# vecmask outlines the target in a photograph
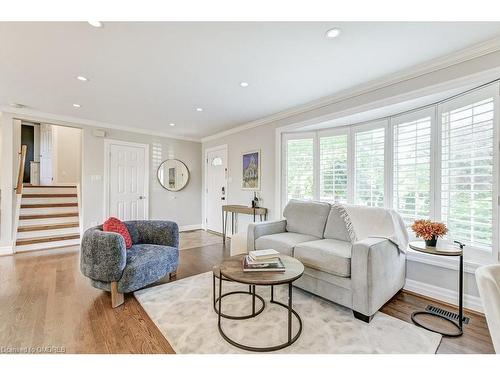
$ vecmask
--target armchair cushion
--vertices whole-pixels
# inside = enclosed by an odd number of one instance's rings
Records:
[[[126,248],[129,249],[132,245],[132,240],[130,234],[126,225],[120,220],[114,217],[109,217],[103,224],[103,230],[106,232],[112,232],[120,234],[124,239],[125,241]]]
[[[133,244],[150,244],[167,246],[178,247],[179,245],[179,232],[177,223],[170,221],[154,220],[143,221],[140,220],[136,221],[129,221],[125,222],[128,228],[131,228],[134,233],[132,237],[137,237]]]
[[[338,276],[347,278],[351,276],[351,254],[352,244],[349,242],[332,239],[324,239],[315,241],[301,243],[295,246],[294,257],[301,261],[305,266]]]
[[[168,246],[149,244],[135,244],[127,252],[127,262],[121,278],[118,282],[118,291],[121,293],[126,293],[134,291],[154,282],[160,279],[169,273],[175,271],[178,266],[178,248]]]
[[[255,240],[255,250],[263,249],[267,249],[272,248],[284,255],[293,256],[293,249],[298,243],[317,240],[320,238],[309,235],[297,233],[287,232],[283,232],[285,233],[280,233],[263,236]]]
[[[326,222],[330,209],[330,204],[325,202],[307,201],[292,199],[288,203],[284,209],[283,215],[286,219],[286,230],[289,232],[293,232],[313,236],[319,238],[323,237]]]

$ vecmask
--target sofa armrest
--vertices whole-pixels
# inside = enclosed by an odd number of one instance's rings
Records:
[[[255,240],[262,236],[280,233],[286,232],[286,220],[278,220],[276,221],[270,221],[254,223],[250,223],[248,227],[247,236],[247,243],[248,251],[252,251],[255,250]]]
[[[86,276],[94,280],[106,282],[118,281],[121,277],[126,264],[126,248],[124,239],[120,234],[111,232],[103,232],[101,227],[94,227],[86,230],[83,236],[81,244],[80,267],[82,273]]]
[[[384,238],[369,238],[353,243],[351,259],[351,274],[353,297],[353,310],[368,316],[372,315],[389,300],[404,286],[406,273],[406,257],[404,253],[400,251],[394,243]]]
[[[152,244],[179,248],[179,231],[178,224],[172,221],[160,220],[139,220],[137,221],[127,221],[126,224],[136,230],[138,238],[136,243],[145,244]]]

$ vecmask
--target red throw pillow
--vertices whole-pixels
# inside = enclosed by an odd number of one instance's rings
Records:
[[[103,226],[103,230],[109,232],[114,232],[119,234],[123,237],[125,241],[126,247],[128,250],[132,245],[132,240],[129,232],[125,224],[120,220],[114,217],[110,217],[104,222]]]

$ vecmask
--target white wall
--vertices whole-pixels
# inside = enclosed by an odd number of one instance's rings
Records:
[[[241,189],[242,175],[242,153],[248,151],[260,149],[261,153],[261,189],[259,192],[261,207],[265,207],[269,209],[268,218],[272,218],[277,217],[274,211],[275,195],[274,197],[275,179],[275,126],[262,126],[248,130],[243,132],[230,135],[222,139],[209,142],[203,144],[203,156],[205,153],[205,149],[224,144],[228,144],[228,175],[227,204],[235,204],[250,205],[254,192]],[[251,216],[239,215],[239,219],[238,232],[246,231],[247,224],[251,221]],[[203,172],[203,179],[205,175]]]
[[[103,129],[106,133],[106,138],[149,144],[150,152],[150,179],[148,199],[150,219],[166,219],[175,221],[181,226],[201,226],[201,174],[202,170],[201,155],[201,143],[112,129]],[[81,185],[82,199],[82,214],[85,228],[100,223],[104,220],[103,214],[104,194],[103,178],[104,168],[104,138],[92,136],[92,127],[61,121],[57,121],[50,118],[27,115],[17,115],[3,111],[0,115],[0,149],[2,157],[0,163],[0,254],[11,252],[13,243],[13,224],[15,201],[15,193],[14,189],[16,179],[18,158],[17,153],[20,146],[20,121],[14,118],[21,117],[28,121],[49,123],[81,129],[82,135]],[[156,171],[160,163],[167,158],[176,158],[184,162],[190,171],[190,179],[187,187],[178,192],[170,192],[161,187],[156,177]],[[76,161],[72,160],[69,165],[73,166]]]
[[[468,82],[475,77],[487,77],[500,78],[500,50],[443,68],[432,72],[407,79],[403,79],[389,86],[365,92],[358,95],[354,94],[316,109],[303,111],[275,121],[235,133],[208,140],[203,142],[203,150],[222,144],[228,144],[229,163],[228,202],[232,204],[249,204],[251,193],[241,190],[240,186],[241,176],[241,152],[257,148],[261,148],[262,156],[262,185],[261,194],[263,198],[263,206],[268,207],[271,219],[280,218],[280,213],[275,210],[279,198],[276,194],[276,129],[300,124],[304,125],[344,116],[358,111],[376,108],[382,103],[391,104],[392,97],[395,104],[402,96],[407,100],[420,97],[423,92],[430,93],[436,88],[441,88],[445,91],[464,82],[464,76]],[[453,270],[408,260],[407,273],[408,279],[424,285],[430,285],[447,290],[453,289],[457,284],[457,272]],[[472,300],[477,301],[478,292],[473,273],[468,273],[465,278],[464,292],[470,296],[466,301]],[[240,220],[239,232],[245,231],[248,220]],[[434,295],[440,291],[434,291],[433,297],[439,298],[444,296]],[[450,302],[455,303],[453,293]]]
[[[15,170],[18,158],[17,154],[18,150],[15,146],[14,137],[13,115],[5,112],[0,113],[0,150],[1,154],[0,165],[0,253],[8,253],[12,247],[13,214],[15,191],[14,192],[15,180],[14,176],[17,172]]]
[[[79,183],[81,174],[81,129],[61,126],[52,126],[53,143],[54,183]]]
[[[150,156],[149,199],[149,211],[150,219],[166,219],[175,221],[181,226],[201,226],[201,175],[202,171],[201,160],[201,143],[147,135],[112,129],[104,129],[106,133],[106,138],[132,142],[149,144]],[[104,138],[93,136],[91,128],[84,128],[83,133],[83,148],[82,199],[84,223],[84,229],[103,222],[104,188],[103,182],[104,166]],[[190,173],[189,183],[184,189],[178,192],[169,192],[160,185],[157,178],[157,169],[162,161],[170,158],[179,159],[185,163]]]

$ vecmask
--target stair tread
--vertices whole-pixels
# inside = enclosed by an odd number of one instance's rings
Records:
[[[16,246],[23,245],[48,242],[55,242],[74,239],[79,239],[81,235],[77,234],[73,234],[71,235],[63,235],[49,236],[39,237],[25,238],[16,240]]]
[[[76,207],[79,205],[76,203],[44,203],[40,204],[21,204],[21,208],[42,208],[61,207]]]
[[[22,194],[22,198],[54,198],[73,197],[77,198],[77,194],[60,194],[56,193],[52,194],[34,194],[30,193],[28,194]]]
[[[43,224],[27,226],[22,226],[18,227],[18,232],[26,232],[33,231],[48,230],[61,229],[79,227],[79,223],[77,222],[73,222],[75,223],[70,223],[48,224]]]
[[[27,215],[21,215],[18,220],[26,220],[51,218],[72,217],[78,217],[79,213],[77,212],[73,212],[69,213],[65,213],[49,214]]]
[[[24,188],[76,188],[76,186],[72,185],[23,185]]]

